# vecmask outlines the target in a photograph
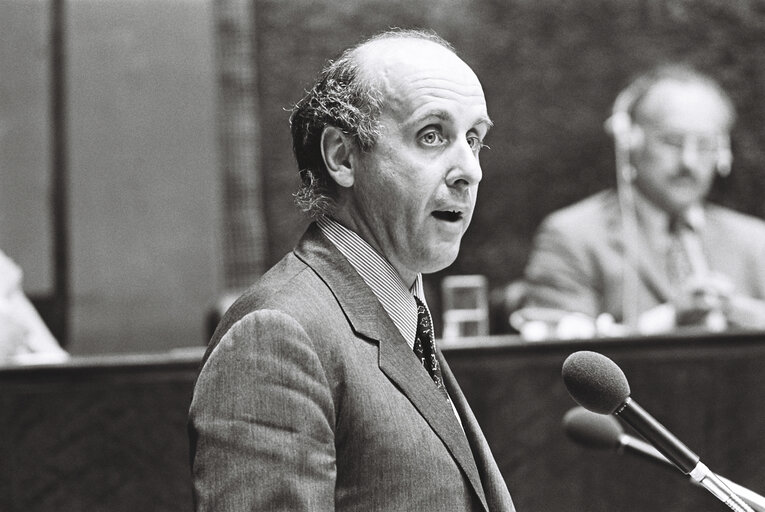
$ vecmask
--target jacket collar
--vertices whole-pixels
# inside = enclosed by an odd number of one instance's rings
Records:
[[[611,196],[614,200],[606,202],[605,207],[608,214],[609,223],[608,236],[608,243],[624,255],[624,262],[630,266],[631,271],[636,272],[641,278],[646,287],[654,294],[658,301],[662,303],[670,300],[672,292],[663,273],[660,269],[664,269],[664,262],[651,249],[651,243],[640,223],[640,219],[638,215],[631,217],[638,222],[635,239],[626,240],[627,235],[624,230],[623,220],[624,214],[620,208],[617,192]],[[627,254],[628,248],[626,244],[634,244],[636,262],[628,261]]]

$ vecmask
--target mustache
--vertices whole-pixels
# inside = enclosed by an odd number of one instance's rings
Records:
[[[672,175],[673,178],[690,178],[696,181],[699,181],[699,173],[687,166],[682,165],[684,166],[680,166],[677,172]]]

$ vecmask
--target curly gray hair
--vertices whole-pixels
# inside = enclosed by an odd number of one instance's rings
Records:
[[[377,83],[362,72],[362,66],[356,57],[356,50],[371,42],[385,39],[404,38],[427,40],[441,45],[454,52],[451,45],[433,32],[418,30],[391,29],[370,38],[344,51],[337,60],[331,62],[322,70],[313,86],[291,111],[290,122],[294,152],[300,172],[301,184],[295,196],[296,204],[313,218],[331,214],[336,206],[337,186],[329,175],[321,151],[321,138],[324,128],[332,125],[351,137],[361,151],[368,152],[375,146],[379,133],[379,117],[383,107],[384,98]]]

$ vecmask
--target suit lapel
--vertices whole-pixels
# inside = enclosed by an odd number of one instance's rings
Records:
[[[445,400],[443,396],[399,334],[398,338],[403,344],[380,339],[380,368],[401,390],[409,399],[443,442],[468,478],[484,507],[488,509],[476,463],[465,433],[459,423],[450,404]],[[447,381],[447,390],[451,393],[458,389],[454,387],[453,379],[450,386]]]
[[[622,223],[622,215],[614,194],[614,200],[607,203],[609,223],[608,236],[608,241],[617,253],[621,254],[623,260],[629,265],[632,270],[637,272],[646,288],[655,296],[660,303],[667,302],[672,294],[666,279],[657,269],[664,269],[664,262],[657,258],[651,250],[644,231],[639,224],[637,230],[638,238],[636,242],[637,268],[627,258],[627,252],[625,235]]]
[[[486,505],[489,510],[514,510],[511,497],[504,479],[475,416],[459,386],[443,355],[439,354],[444,380],[450,392],[452,400],[460,416],[464,430],[470,445],[471,451],[478,468],[486,498]]]
[[[317,226],[312,224],[296,249],[295,254],[315,271],[332,291],[345,313],[354,331],[359,335],[377,342],[379,349],[379,368],[401,391],[420,413],[445,445],[465,474],[485,507],[486,500],[476,464],[466,437],[451,407],[437,388],[371,290],[346,259],[321,233]],[[450,393],[456,388],[453,379],[447,387]]]

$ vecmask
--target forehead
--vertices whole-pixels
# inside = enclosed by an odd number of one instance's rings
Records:
[[[668,80],[656,84],[648,91],[638,107],[636,117],[639,122],[645,122],[669,129],[681,131],[709,132],[726,131],[730,128],[731,118],[731,113],[728,105],[718,92],[709,85],[698,82],[684,82]]]
[[[450,50],[432,41],[409,38],[396,38],[375,41],[360,48],[357,57],[365,74],[375,82],[384,96],[384,104],[396,117],[415,117],[424,114],[427,110],[442,108],[446,105],[460,106],[459,112],[468,112],[472,115],[487,117],[485,100],[481,84],[472,69]]]

